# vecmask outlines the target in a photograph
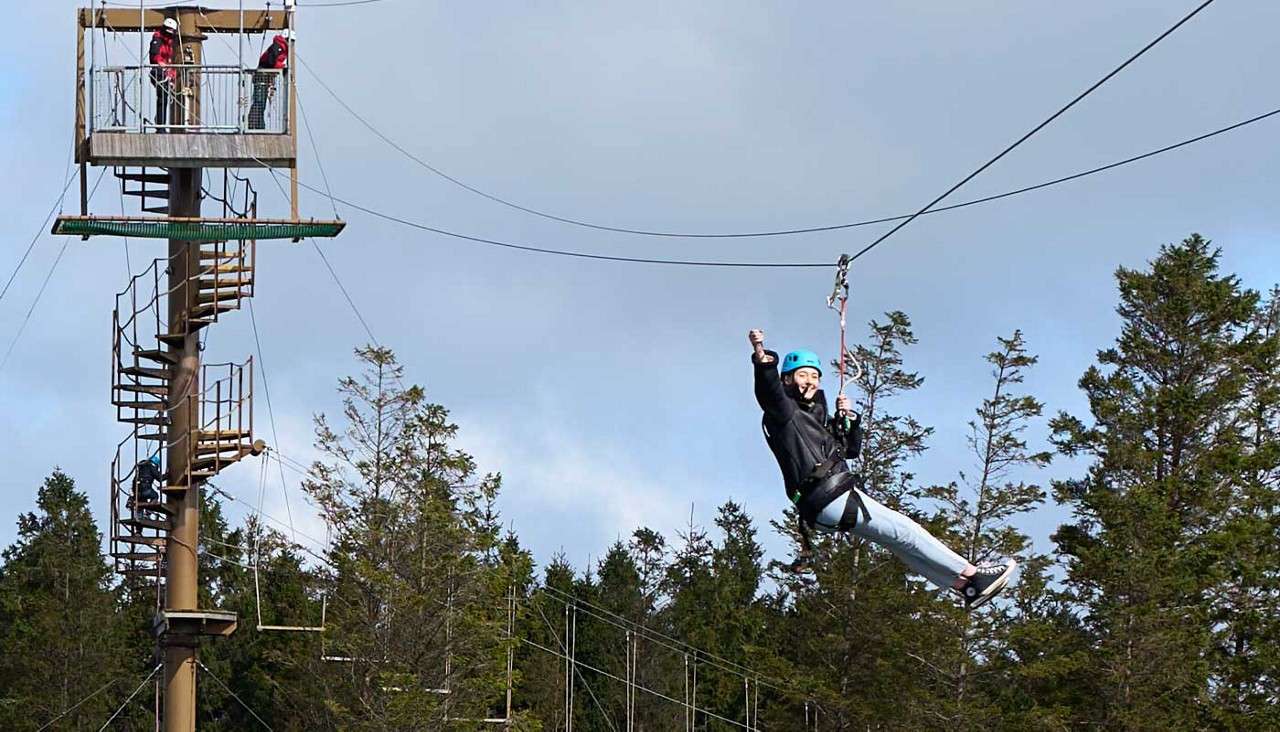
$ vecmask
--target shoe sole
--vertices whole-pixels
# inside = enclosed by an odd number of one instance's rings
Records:
[[[967,605],[968,610],[981,606],[989,601],[1002,591],[1007,585],[1018,565],[1015,560],[1010,560],[1005,569],[992,583],[984,592]]]

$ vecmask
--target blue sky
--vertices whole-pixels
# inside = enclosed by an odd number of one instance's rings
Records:
[[[1190,10],[1191,2],[760,3],[541,3],[491,5],[390,0],[385,3],[299,12],[300,52],[328,84],[393,139],[454,176],[531,207],[617,226],[714,231],[806,226],[911,212],[992,155]],[[671,533],[693,518],[709,526],[716,505],[733,497],[757,519],[773,556],[783,548],[766,524],[785,507],[777,470],[759,435],[744,333],[762,326],[775,347],[835,351],[837,322],[825,306],[831,270],[700,270],[585,262],[492,249],[396,226],[338,206],[350,226],[324,249],[380,341],[397,350],[411,378],[454,412],[462,446],[506,480],[501,510],[542,563],[559,550],[580,566],[641,524]],[[921,218],[854,266],[851,327],[894,308],[909,313],[921,342],[905,354],[925,386],[896,407],[937,428],[928,452],[912,466],[922,482],[946,482],[968,467],[965,424],[990,384],[982,354],[1017,327],[1041,360],[1025,384],[1052,412],[1084,409],[1074,381],[1118,331],[1112,273],[1117,266],[1142,266],[1164,244],[1199,231],[1223,248],[1223,265],[1257,289],[1279,281],[1276,119],[1207,142],[1119,170],[996,203]],[[1280,5],[1259,0],[1216,4],[956,196],[961,200],[1047,180],[1190,137],[1276,107]],[[124,433],[107,401],[112,297],[128,276],[120,240],[73,241],[0,379],[1,543],[12,541],[15,516],[33,505],[35,486],[57,464],[69,472],[104,512],[111,450]],[[442,228],[523,243],[622,255],[823,261],[865,245],[885,227],[755,241],[653,239],[567,227],[497,206],[434,177],[371,136],[304,73],[299,90],[318,145],[304,144],[301,179],[320,186],[317,152],[338,196]],[[0,263],[7,278],[60,187],[71,134],[74,66],[73,2],[21,3],[0,65]],[[367,338],[311,247],[263,242],[255,304],[283,453],[309,460],[312,414],[336,411],[335,380],[356,368],[350,351]],[[0,307],[0,340],[6,348],[63,242],[44,235]],[[254,351],[247,312],[215,326],[206,355],[216,360],[241,359]],[[273,480],[266,511],[323,537],[289,474],[287,492]],[[257,465],[242,465],[222,475],[220,488],[256,503]],[[1048,505],[1022,523],[1043,549],[1064,512]],[[271,182],[259,173],[264,216],[288,212]],[[120,199],[108,180],[93,202],[97,212],[117,213]],[[162,243],[134,241],[133,265],[162,254]],[[319,218],[333,213],[326,198],[307,195],[302,210]],[[138,41],[105,39],[117,64]],[[1060,462],[1032,478],[1044,482],[1079,469]],[[1034,445],[1047,437],[1043,421],[1028,433]]]

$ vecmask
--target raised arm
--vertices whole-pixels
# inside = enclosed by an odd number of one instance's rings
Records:
[[[753,347],[753,354],[755,395],[760,406],[767,416],[779,421],[784,421],[790,417],[795,407],[793,402],[786,396],[778,370],[778,358],[777,353],[764,349],[764,332],[757,329],[749,332],[749,339]]]

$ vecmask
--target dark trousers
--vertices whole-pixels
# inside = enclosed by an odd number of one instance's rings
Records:
[[[167,124],[169,111],[173,103],[174,96],[173,91],[174,87],[172,82],[162,76],[158,80],[153,78],[153,82],[156,92],[155,121],[158,126],[162,126]]]
[[[265,110],[269,96],[274,86],[275,75],[271,74],[255,73],[253,79],[253,96],[248,118],[248,129],[260,130],[265,128]]]
[[[158,501],[160,497],[152,481],[137,481],[134,486],[136,499],[140,502],[149,503]]]

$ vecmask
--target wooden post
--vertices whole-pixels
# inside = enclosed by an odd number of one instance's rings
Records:
[[[75,113],[73,148],[76,162],[84,162],[83,148],[86,131],[85,86],[85,64],[84,31],[81,19],[78,15],[76,29],[76,44]]]
[[[624,659],[625,665],[624,688],[624,732],[631,732],[632,729],[630,711],[632,689],[631,666],[631,632],[629,629],[625,631],[625,650]]]
[[[288,78],[288,122],[294,153],[294,163],[290,170],[290,191],[291,219],[297,222],[299,215],[299,188],[297,154],[298,126],[296,92],[296,59],[295,55],[296,41],[296,31],[293,40],[289,40],[289,50],[285,72]],[[292,32],[296,19],[296,13],[293,7],[293,3],[288,2],[287,25]]]
[[[85,88],[85,54],[83,20],[80,11],[77,15],[76,38],[76,54],[75,126],[73,146],[74,158],[79,165],[80,210],[82,216],[88,216],[88,197],[85,147],[86,127]]]
[[[685,724],[686,732],[692,729],[691,712],[689,701],[689,658],[687,652],[684,656],[684,707],[686,726]]]
[[[166,611],[198,610],[199,483],[191,477],[194,432],[199,428],[200,360],[199,333],[188,324],[190,310],[198,295],[199,245],[190,241],[169,240],[169,277],[168,318],[170,333],[185,333],[181,341],[171,341],[168,346],[177,358],[169,380],[166,484],[186,483],[185,490],[168,496],[173,523],[166,546]],[[164,732],[195,732],[197,640],[194,636],[170,633],[160,638],[164,646]],[[201,168],[170,168],[169,216],[199,217],[201,213]],[[200,61],[202,36],[195,26],[196,12],[179,12],[180,33],[196,64]],[[199,111],[199,81],[193,84],[187,101],[196,115]]]
[[[567,732],[572,732],[573,726],[574,700],[575,674],[576,672],[576,606],[574,606],[571,613],[572,621],[569,642],[569,663],[570,667],[569,686],[569,692],[568,723]]]
[[[567,652],[569,637],[569,602],[566,601],[564,612],[564,641],[561,645],[562,650],[565,651],[564,656],[565,671],[564,682],[564,698],[565,732],[569,731],[571,714],[570,697],[570,658]]]
[[[516,610],[516,592],[514,582],[509,589],[508,626],[507,631],[508,641],[506,679],[506,700],[504,729],[512,730],[512,711],[515,638],[514,633]]]
[[[171,371],[168,400],[167,465],[166,483],[172,485],[186,483],[186,490],[168,495],[173,523],[166,546],[165,611],[198,609],[198,560],[199,486],[190,477],[191,434],[199,425],[200,359],[198,331],[191,330],[187,323],[196,284],[192,280],[198,271],[198,245],[186,241],[169,240],[169,305],[168,320],[171,333],[186,332],[181,341],[171,341],[169,345],[177,360]],[[163,638],[165,661],[164,732],[195,732],[196,638],[171,633]],[[170,214],[176,216],[200,216],[200,168],[172,168],[170,172]]]
[[[695,651],[693,659],[692,670],[692,681],[690,698],[691,700],[691,718],[690,729],[696,728],[697,700],[697,652]]]

